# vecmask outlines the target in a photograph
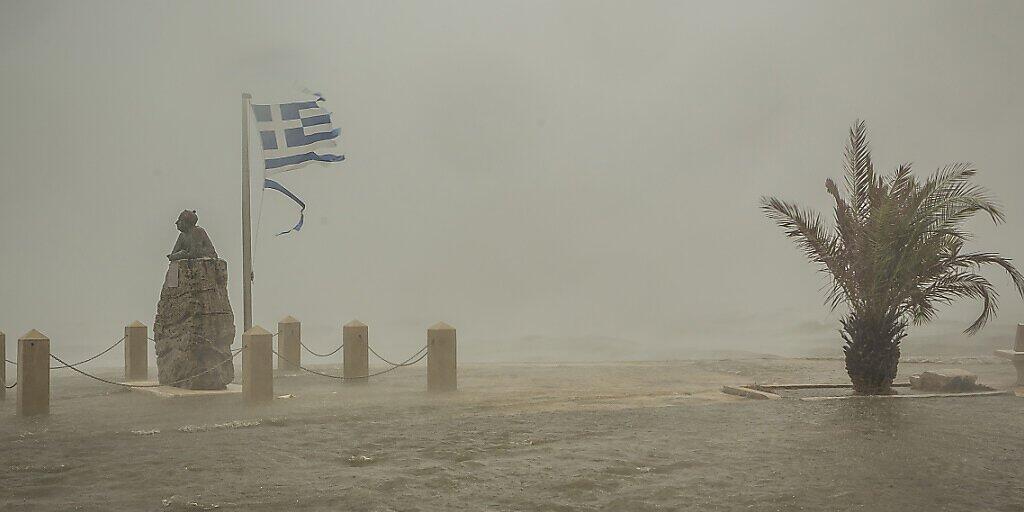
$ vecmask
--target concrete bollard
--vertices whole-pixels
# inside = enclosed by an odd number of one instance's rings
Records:
[[[125,373],[124,377],[126,381],[143,381],[148,380],[148,327],[138,321],[134,321],[129,325],[125,327]]]
[[[296,374],[300,372],[301,356],[301,325],[300,321],[291,316],[287,316],[278,322],[278,359],[277,364],[278,370],[288,374]]]
[[[427,388],[429,392],[457,391],[457,356],[456,333],[455,328],[443,322],[439,322],[427,329]]]
[[[0,360],[4,360],[0,364],[0,400],[6,400],[6,365],[7,367],[6,358],[6,338],[4,333],[0,330]]]
[[[368,327],[358,320],[354,320],[343,326],[343,376],[347,379],[353,379],[345,382],[360,383],[366,383],[368,378],[359,378],[369,376],[368,361]]]
[[[1024,387],[1024,353],[1024,339],[1024,324],[1017,324],[1014,351],[1017,353],[1012,360],[1017,373],[1016,387]]]
[[[17,407],[18,416],[49,415],[50,387],[49,369],[50,361],[50,340],[44,335],[33,329],[18,339],[18,364]]]
[[[254,404],[270,402],[274,399],[273,382],[273,364],[272,351],[273,335],[256,324],[242,335],[242,345],[244,350],[242,388],[243,401],[247,404]]]
[[[6,358],[6,335],[0,330],[0,360],[4,360],[0,364],[0,400],[6,400],[6,365],[7,367]]]

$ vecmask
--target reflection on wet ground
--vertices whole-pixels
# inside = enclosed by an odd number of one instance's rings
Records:
[[[264,408],[246,409],[233,396],[180,400],[161,400],[64,375],[55,377],[51,418],[27,421],[14,416],[12,399],[0,406],[0,481],[0,509],[7,510],[428,510],[1018,510],[1024,507],[1024,488],[1019,472],[1024,440],[1019,434],[1024,400],[1010,396],[964,399],[798,401],[792,400],[752,401],[720,394],[720,385],[759,382],[843,382],[842,361],[750,360],[647,363],[516,365],[465,365],[460,373],[460,393],[441,397],[424,394],[423,369],[413,367],[359,387],[309,376],[276,378],[277,395],[293,395]],[[989,385],[1006,387],[1015,380],[1010,364],[970,367]],[[902,368],[908,374],[928,366],[918,364]]]

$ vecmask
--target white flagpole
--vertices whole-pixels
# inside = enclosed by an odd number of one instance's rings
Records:
[[[252,327],[252,297],[251,293],[252,277],[251,232],[250,187],[249,128],[249,112],[251,108],[251,93],[242,93],[242,203],[241,218],[242,225],[243,285],[243,317],[244,333]]]

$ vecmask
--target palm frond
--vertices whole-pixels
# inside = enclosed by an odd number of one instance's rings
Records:
[[[1024,275],[1013,265],[1011,260],[995,253],[968,253],[966,254],[959,254],[950,260],[950,265],[955,267],[962,268],[967,267],[976,269],[980,269],[986,265],[996,265],[1003,269],[1010,277],[1019,295],[1024,299]]]
[[[829,296],[835,304],[841,303],[844,297],[848,297],[845,270],[838,248],[838,238],[824,226],[819,214],[773,197],[761,197],[762,209],[766,215],[785,231],[786,236],[793,238],[811,262],[821,265],[821,270],[831,275],[833,283]]]
[[[849,132],[849,140],[845,152],[846,161],[845,165],[846,185],[851,199],[850,203],[858,217],[863,218],[867,217],[870,204],[869,199],[871,187],[875,182],[874,172],[867,133],[866,123],[862,120],[857,120]]]
[[[987,279],[975,273],[952,271],[935,282],[923,292],[925,307],[934,311],[934,304],[950,304],[957,299],[968,298],[982,301],[982,310],[977,319],[965,330],[964,334],[973,335],[986,325],[995,315],[998,309],[998,293]],[[915,323],[919,323],[923,320],[931,320],[933,315],[923,319],[915,318]]]

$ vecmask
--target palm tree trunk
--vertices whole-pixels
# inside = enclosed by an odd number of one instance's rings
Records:
[[[906,324],[882,314],[879,318],[857,316],[852,314],[841,321],[843,325],[841,333],[846,342],[843,348],[845,354],[846,368],[852,382],[854,390],[857,394],[892,394],[892,383],[896,376],[900,354],[900,341],[905,335]]]

